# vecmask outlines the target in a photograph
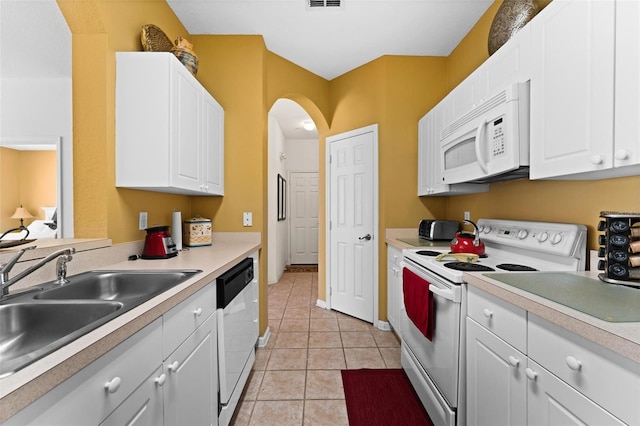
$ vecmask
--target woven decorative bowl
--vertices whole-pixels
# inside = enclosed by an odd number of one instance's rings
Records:
[[[505,0],[498,9],[491,26],[488,41],[488,52],[490,57],[494,53],[533,18],[539,10],[539,5],[537,0]]]
[[[175,46],[171,50],[173,53],[187,69],[191,72],[193,76],[196,76],[198,69],[198,58],[195,53],[192,49],[192,44],[182,37],[178,37],[175,42]]]
[[[141,41],[144,51],[157,52],[170,52],[174,47],[174,45],[167,35],[158,27],[152,24],[142,26],[141,37]]]

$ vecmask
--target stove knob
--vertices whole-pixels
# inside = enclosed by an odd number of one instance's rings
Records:
[[[563,238],[563,235],[560,233],[554,233],[551,237],[551,244],[554,245],[555,245],[561,242]]]
[[[483,228],[482,232],[486,234],[489,234],[490,233],[492,228],[490,227],[492,226],[487,225],[486,224]]]
[[[528,235],[528,231],[524,229],[521,229],[518,233],[518,238],[522,240],[526,238]]]
[[[542,232],[540,233],[539,233],[537,238],[540,244],[541,243],[542,243],[548,239],[548,233],[546,232]]]

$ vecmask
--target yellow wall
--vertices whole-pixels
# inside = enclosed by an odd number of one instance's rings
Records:
[[[417,121],[487,57],[487,34],[500,0],[495,3],[449,58],[387,56],[377,59],[331,81],[327,81],[268,51],[261,36],[190,36],[164,0],[123,1],[119,0],[57,0],[72,32],[75,231],[77,237],[107,237],[118,243],[143,239],[144,232],[137,229],[138,211],[149,211],[149,224],[169,224],[172,210],[181,210],[184,217],[196,214],[212,218],[215,231],[261,231],[263,243],[267,241],[267,112],[278,98],[291,98],[306,109],[318,127],[320,135],[320,251],[319,298],[325,297],[324,157],[326,137],[375,123],[379,123],[380,225],[378,232],[380,296],[379,301],[380,316],[384,319],[386,311],[386,288],[384,230],[391,227],[415,227],[418,219],[434,217],[461,219],[463,211],[470,210],[473,217],[513,217],[536,220],[561,220],[591,224],[597,223],[597,210],[638,208],[633,198],[622,195],[639,193],[638,177],[592,182],[509,182],[491,185],[491,193],[456,197],[417,197]],[[172,39],[182,36],[190,40],[200,60],[198,79],[225,108],[225,197],[191,197],[115,188],[115,51],[140,51],[140,27],[150,23],[157,25]],[[266,243],[260,257],[261,334],[266,328]],[[241,214],[244,210],[254,212],[254,227],[242,227]],[[590,232],[590,246],[594,247],[594,232]]]
[[[56,205],[57,187],[57,172],[56,168],[57,155],[55,151],[23,151],[0,147],[0,194],[2,194],[0,204],[0,234],[11,228],[19,226],[19,219],[9,219],[19,205],[23,205],[31,214],[33,219],[24,219],[24,225],[28,226],[34,219],[44,219],[44,212],[40,207]]]
[[[376,123],[378,124],[379,168],[379,225],[377,243],[379,254],[379,314],[381,318],[386,318],[386,252],[384,237],[386,228],[403,228],[416,227],[418,218],[444,217],[446,213],[446,201],[443,197],[417,198],[417,121],[446,94],[445,60],[441,58],[423,57],[385,56],[362,66],[331,81],[331,106],[333,118],[329,135],[337,134]],[[321,240],[319,284],[319,299],[325,299],[326,281],[323,268],[324,264],[325,230],[321,219],[320,241]],[[320,140],[320,171],[324,174],[325,142]],[[321,198],[320,211],[324,213],[326,200]]]
[[[628,177],[624,178],[590,181],[534,181],[522,180],[492,184],[488,193],[452,197],[448,197],[446,218],[462,221],[464,211],[471,211],[472,220],[480,218],[494,218],[577,223],[586,225],[588,229],[588,247],[592,250],[598,249],[596,227],[599,220],[599,213],[604,210],[623,211],[640,211],[640,177]],[[487,43],[491,23],[501,1],[498,0],[479,21],[447,59],[447,72],[450,90],[488,58]],[[541,4],[545,6],[550,2],[545,1]]]

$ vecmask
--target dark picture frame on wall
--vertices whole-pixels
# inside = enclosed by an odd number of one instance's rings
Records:
[[[286,219],[286,180],[278,173],[277,184],[277,201],[278,205],[277,220],[282,221]]]

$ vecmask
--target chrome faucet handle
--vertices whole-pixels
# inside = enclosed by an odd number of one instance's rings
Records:
[[[66,279],[67,269],[67,263],[71,261],[74,257],[70,254],[65,254],[58,257],[56,264],[57,278],[55,282],[56,284],[61,285],[65,284],[70,281]],[[76,252],[75,251],[70,253]]]

